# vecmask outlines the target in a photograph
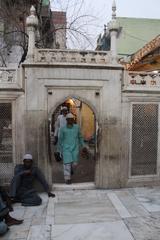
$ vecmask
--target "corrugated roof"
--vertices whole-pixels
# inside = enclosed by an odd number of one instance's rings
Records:
[[[142,48],[133,55],[132,58],[131,62],[128,64],[126,64],[126,68],[129,70],[133,69],[136,65],[138,63],[147,55],[155,50],[160,47],[160,35],[157,36],[157,37],[153,39],[149,42]]]
[[[143,47],[146,43],[150,41],[158,35],[160,34],[160,19],[156,19],[136,18],[132,18],[118,17],[117,19],[122,30],[120,36],[117,41],[117,46],[118,54],[121,55],[128,55],[133,54]]]

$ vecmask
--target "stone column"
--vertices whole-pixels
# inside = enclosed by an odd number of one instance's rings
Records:
[[[36,10],[35,9],[33,5],[30,10],[30,16],[27,17],[26,22],[28,37],[29,37],[28,42],[28,47],[27,60],[32,61],[34,60],[34,56],[35,42],[35,33],[38,26],[38,19],[35,15]]]

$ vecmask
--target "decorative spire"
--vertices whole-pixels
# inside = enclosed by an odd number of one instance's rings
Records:
[[[30,9],[30,13],[31,15],[35,15],[36,10],[34,6],[32,5]]]
[[[31,26],[37,28],[38,26],[38,19],[36,15],[36,10],[34,6],[32,5],[30,9],[30,16],[28,16],[26,20],[26,24],[27,26]]]
[[[113,0],[112,7],[112,19],[116,19],[116,4],[115,0]]]
[[[36,15],[36,11],[34,6],[31,6],[30,11],[30,17],[29,15],[26,19],[26,23],[28,35],[29,39],[28,37],[28,44],[27,61],[33,62],[32,61],[34,60],[34,55],[35,43],[36,33],[38,26],[38,19]]]
[[[111,45],[110,49],[112,57],[112,62],[113,64],[117,64],[117,34],[119,29],[119,25],[117,21],[116,14],[116,5],[115,0],[113,0],[112,9],[112,20],[109,22],[108,27],[108,28],[110,32]]]

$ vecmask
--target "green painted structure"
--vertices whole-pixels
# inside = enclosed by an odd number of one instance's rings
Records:
[[[45,6],[49,5],[50,4],[50,0],[43,0],[42,5]]]
[[[119,23],[119,25],[122,29],[119,36],[117,44],[118,55],[129,55],[133,54],[138,50],[143,47],[146,43],[150,41],[158,35],[160,34],[160,19],[155,19],[135,18],[126,18],[120,17],[116,19]]]
[[[158,35],[160,34],[160,19],[155,19],[137,18],[117,17],[117,21],[119,24],[119,29],[117,41],[117,51],[119,56],[128,56],[133,54],[143,47],[146,43],[150,41]],[[109,31],[105,31],[107,32],[102,36],[101,41],[101,46],[97,49],[101,50],[105,50],[108,51],[110,48],[110,36]]]

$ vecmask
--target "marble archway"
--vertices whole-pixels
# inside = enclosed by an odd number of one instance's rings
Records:
[[[79,124],[81,129],[82,134],[85,142],[89,150],[89,155],[85,157],[80,156],[79,164],[73,177],[73,182],[95,182],[95,173],[97,144],[97,140],[98,122],[95,108],[90,106],[89,102],[80,97],[69,95],[56,103],[50,108],[49,115],[49,138],[50,149],[49,147],[50,152],[49,154],[51,158],[52,174],[53,183],[64,183],[63,176],[63,165],[62,161],[58,162],[55,157],[54,154],[56,150],[56,146],[53,145],[54,128],[54,124],[57,117],[60,113],[61,106],[72,101],[72,105],[70,102],[70,107],[69,111],[73,113],[76,117],[77,124]]]

